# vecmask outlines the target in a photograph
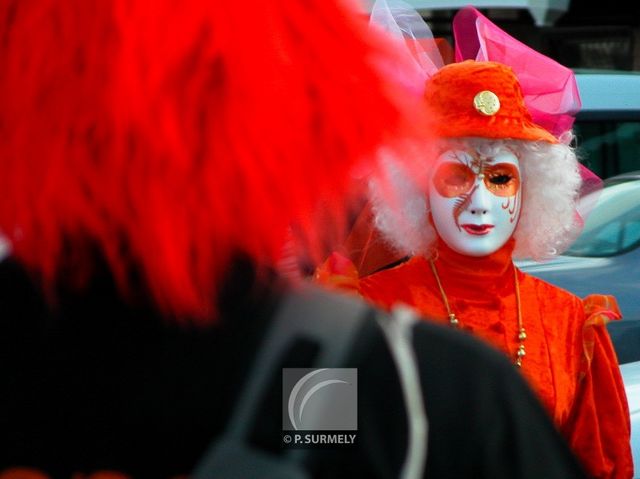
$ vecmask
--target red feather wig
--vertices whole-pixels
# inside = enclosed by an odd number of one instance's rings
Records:
[[[159,307],[174,317],[213,318],[215,291],[234,251],[243,251],[261,264],[274,262],[281,250],[289,224],[297,222],[312,248],[322,237],[312,219],[320,201],[331,214],[342,215],[353,168],[381,145],[406,133],[405,95],[395,83],[380,73],[379,65],[396,61],[386,42],[368,29],[364,17],[341,2],[326,0],[248,0],[244,2],[152,0],[6,0],[0,4],[0,230],[11,242],[12,255],[50,284],[71,270],[82,278],[91,273],[90,250],[98,247],[121,286],[127,288],[127,271],[135,267]]]

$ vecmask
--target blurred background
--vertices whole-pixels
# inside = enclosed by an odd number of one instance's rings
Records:
[[[418,10],[429,24],[435,36],[452,41],[451,22],[458,8],[472,4],[491,20],[520,41],[576,71],[584,108],[577,118],[575,132],[582,162],[603,179],[640,169],[640,1],[614,0],[595,2],[587,0],[405,0]]]

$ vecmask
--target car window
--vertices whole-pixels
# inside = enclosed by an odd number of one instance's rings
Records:
[[[599,194],[595,206],[587,218],[583,232],[565,254],[571,256],[601,257],[621,254],[640,246],[640,181],[630,181],[624,183],[614,184],[605,188]],[[594,201],[593,195],[582,200],[589,203]]]
[[[627,121],[605,120],[596,121],[576,121],[575,128],[579,156],[582,162],[590,169],[601,177],[606,178],[620,173],[637,169],[637,160],[640,156],[640,121]]]

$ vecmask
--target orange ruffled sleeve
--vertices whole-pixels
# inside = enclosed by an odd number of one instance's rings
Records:
[[[584,354],[577,393],[573,408],[569,419],[562,429],[572,448],[593,478],[626,479],[633,477],[633,464],[630,446],[630,418],[626,395],[615,352],[605,326],[609,321],[620,319],[620,313],[614,297],[602,295],[591,295],[584,299],[585,320],[582,332]]]

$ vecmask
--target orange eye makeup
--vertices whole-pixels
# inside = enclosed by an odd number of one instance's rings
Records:
[[[437,192],[442,196],[448,198],[456,197],[470,192],[475,184],[477,175],[467,165],[456,162],[443,162],[437,169],[433,178],[433,182]],[[495,165],[488,165],[483,168],[480,176],[488,190],[495,195],[501,197],[507,197],[514,196],[518,191],[520,187],[520,178],[518,169],[515,165],[508,163],[500,163]]]
[[[442,196],[448,198],[460,196],[470,191],[475,183],[476,175],[468,166],[460,163],[444,162],[439,165],[433,178],[433,182],[437,192]]]
[[[519,172],[515,165],[507,163],[496,164],[485,167],[483,171],[484,175],[484,184],[490,192],[500,197],[507,197],[514,196],[518,191],[520,187],[520,179]]]

